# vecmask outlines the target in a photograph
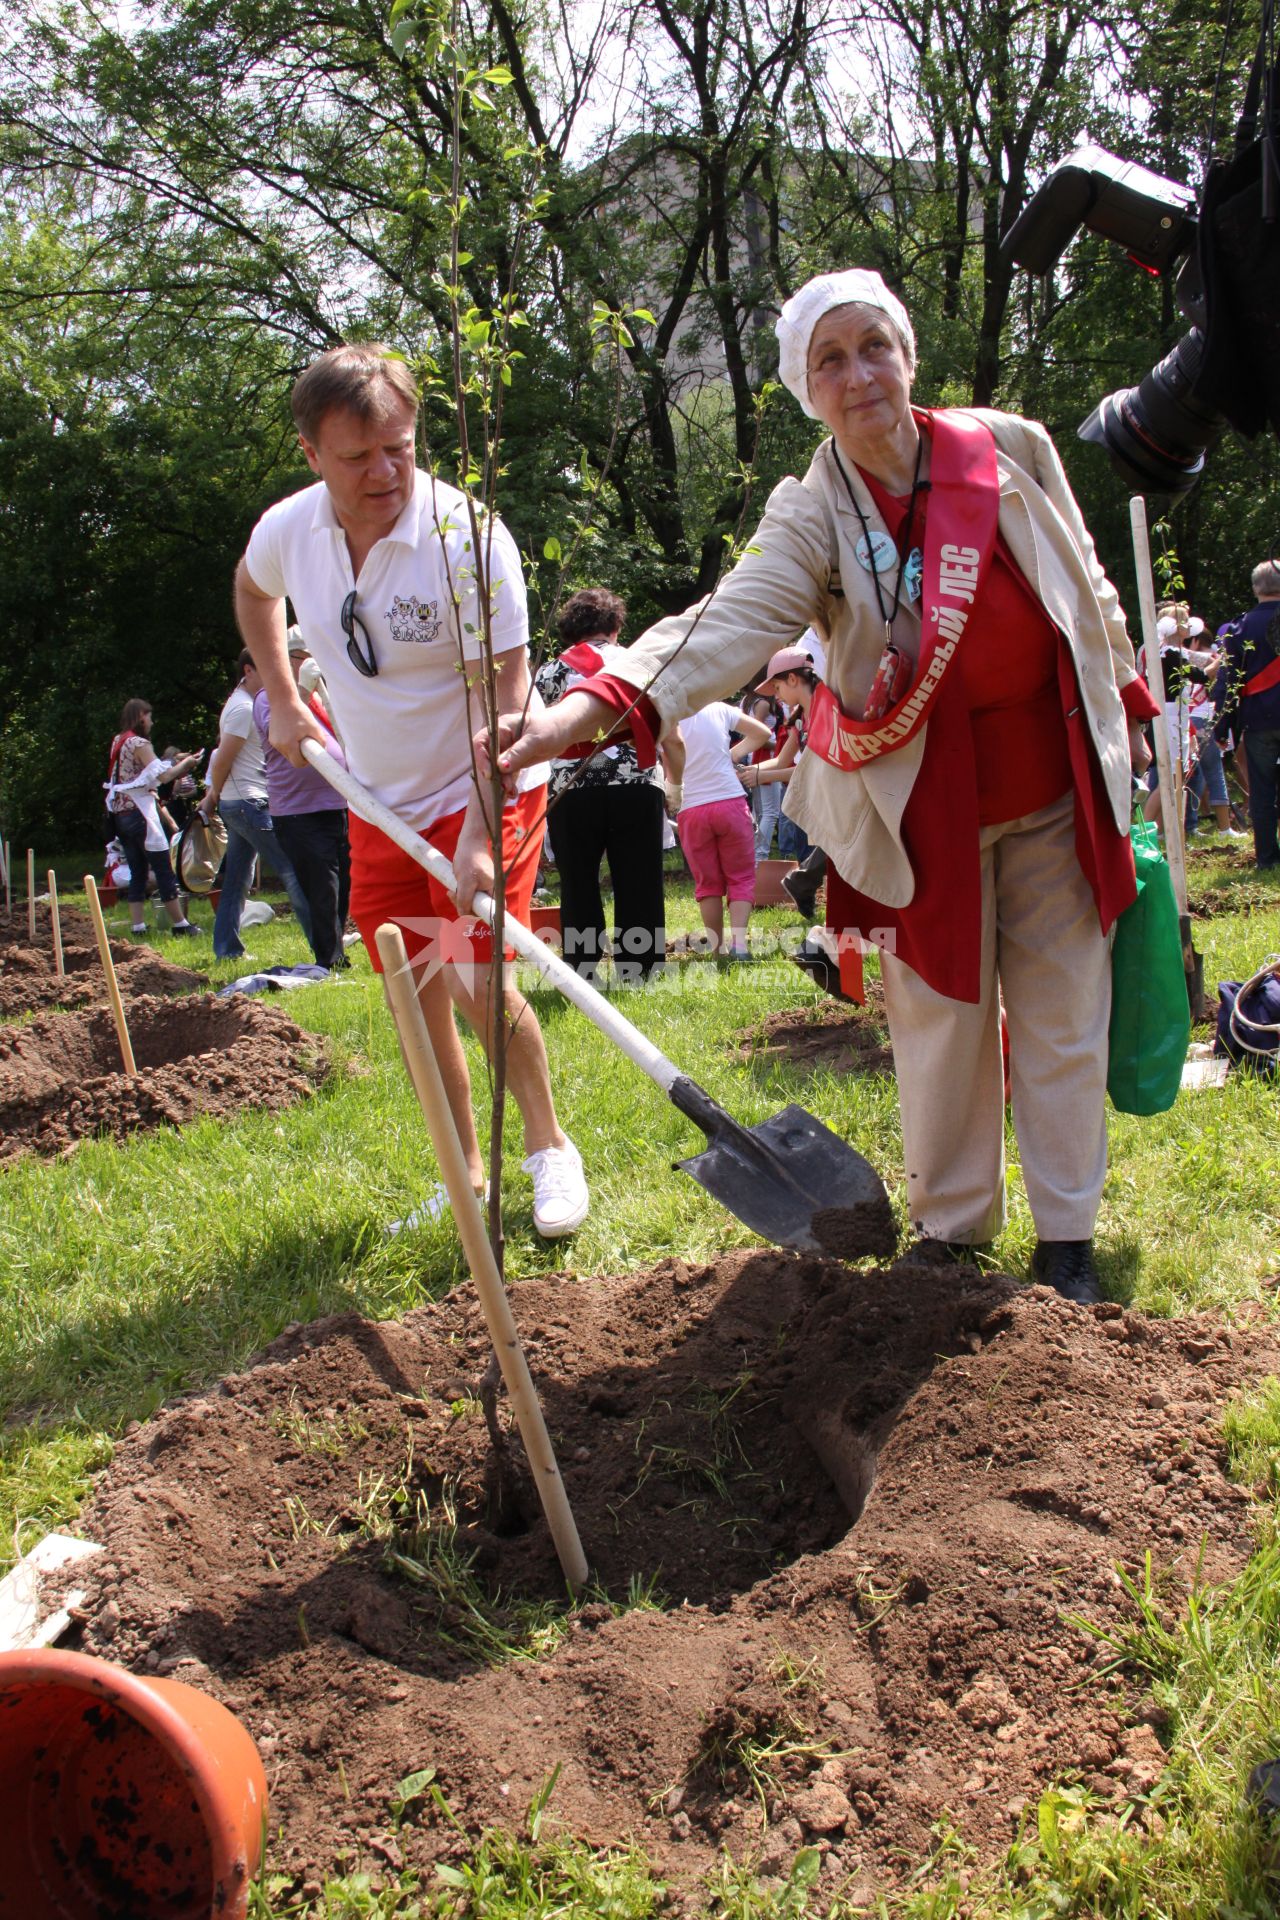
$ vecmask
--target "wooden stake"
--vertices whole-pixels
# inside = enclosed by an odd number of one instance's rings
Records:
[[[1145,499],[1134,495],[1130,501],[1131,527],[1144,642],[1147,682],[1161,713],[1152,728],[1158,774],[1158,789],[1164,828],[1165,851],[1178,909],[1180,932],[1190,1008],[1195,1020],[1204,1016],[1203,959],[1194,948],[1189,911],[1182,807],[1181,742],[1177,779],[1171,753],[1161,653],[1158,635]]]
[[[564,1575],[571,1588],[581,1589],[588,1579],[588,1567],[504,1285],[496,1265],[428,1033],[400,928],[390,923],[377,929],[376,939],[383,966],[384,986],[413,1084],[418,1095],[480,1301]]]
[[[105,973],[108,992],[126,1074],[135,1076],[137,1071],[115,969],[110,950],[107,932],[95,881],[92,875],[86,875],[84,881],[98,947]]]
[[[36,935],[35,903],[34,852],[28,847],[27,854],[27,892],[29,941],[34,946]]]
[[[5,909],[7,917],[11,915],[11,847],[7,840],[4,844],[4,879]]]
[[[55,974],[58,979],[65,978],[65,970],[58,901],[56,875],[54,870],[49,870],[47,875],[55,965]]]

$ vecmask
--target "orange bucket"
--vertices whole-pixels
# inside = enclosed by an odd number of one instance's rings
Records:
[[[258,1751],[244,1726],[214,1699],[177,1681],[141,1677],[81,1653],[40,1650],[0,1655],[0,1915],[41,1920],[244,1920],[250,1885],[262,1857],[266,1813],[266,1781]]]

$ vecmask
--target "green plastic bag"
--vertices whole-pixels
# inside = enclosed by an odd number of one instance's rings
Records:
[[[1190,1014],[1177,907],[1168,868],[1153,824],[1134,821],[1132,836],[1138,897],[1116,922],[1112,960],[1112,1005],[1109,1034],[1108,1093],[1118,1111],[1149,1116],[1171,1108],[1178,1092],[1190,1035]]]

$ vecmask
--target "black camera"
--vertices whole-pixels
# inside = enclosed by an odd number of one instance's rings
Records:
[[[1137,265],[1154,274],[1168,273],[1181,258],[1174,294],[1191,328],[1138,384],[1105,396],[1080,427],[1080,438],[1105,450],[1115,471],[1137,492],[1176,496],[1189,492],[1203,472],[1206,454],[1229,424],[1250,439],[1268,426],[1280,434],[1280,173],[1274,100],[1280,100],[1280,75],[1265,65],[1265,35],[1250,73],[1233,158],[1211,163],[1199,202],[1190,189],[1088,145],[1077,150],[1043,181],[1002,242],[1002,256],[1038,275],[1048,274],[1081,226],[1119,243]]]

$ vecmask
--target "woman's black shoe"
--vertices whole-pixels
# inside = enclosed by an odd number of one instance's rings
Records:
[[[925,1237],[915,1241],[900,1255],[898,1263],[915,1263],[938,1266],[946,1265],[975,1264],[975,1249],[972,1245]]]
[[[808,937],[800,947],[792,951],[790,959],[810,976],[823,992],[851,1004],[858,1004],[841,989],[838,963],[819,942]]]
[[[1066,1299],[1078,1304],[1095,1304],[1103,1299],[1099,1274],[1094,1261],[1092,1240],[1080,1241],[1038,1241],[1032,1257],[1031,1268],[1033,1279],[1050,1286]]]

